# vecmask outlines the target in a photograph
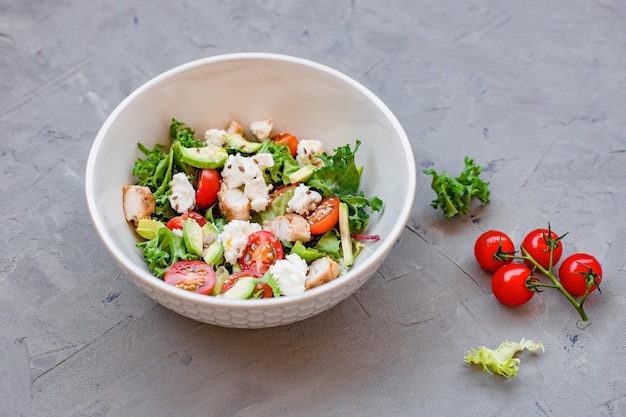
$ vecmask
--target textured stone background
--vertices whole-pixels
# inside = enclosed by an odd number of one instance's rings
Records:
[[[0,416],[409,416],[626,416],[625,184],[626,176],[626,8],[621,0],[555,0],[545,1],[451,0],[198,1],[0,1]],[[410,223],[387,261],[364,287],[334,309],[295,325],[258,331],[223,329],[187,320],[155,304],[128,281],[96,238],[84,202],[84,167],[91,143],[105,118],[126,95],[158,73],[190,60],[216,54],[242,51],[280,52],[315,60],[349,74],[380,96],[396,114],[411,139],[419,172],[417,197]],[[602,294],[593,293],[586,306],[594,324],[582,331],[576,327],[577,314],[558,293],[545,292],[520,309],[504,308],[491,295],[489,275],[475,265],[472,255],[473,239],[489,228],[503,229],[519,242],[528,230],[548,224],[560,233],[568,232],[565,252],[585,251],[596,255],[606,271]],[[421,169],[432,167],[452,173],[460,171],[466,154],[485,167],[484,178],[491,182],[492,204],[474,208],[471,216],[448,221],[428,205],[434,196]],[[522,356],[522,369],[515,381],[489,375],[462,362],[467,349],[523,337],[544,341],[546,353]]]

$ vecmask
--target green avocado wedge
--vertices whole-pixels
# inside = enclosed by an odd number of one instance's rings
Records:
[[[214,266],[221,263],[224,251],[223,246],[219,240],[219,232],[217,228],[214,224],[207,222],[202,228],[203,243],[202,244],[202,258],[208,265]]]
[[[191,219],[186,219],[183,225],[183,241],[186,248],[188,252],[194,255],[198,256],[202,256],[203,242],[203,235],[202,228],[195,220]]]
[[[206,146],[198,148],[188,148],[184,147],[177,142],[173,146],[174,152],[178,160],[192,167],[202,169],[206,168],[211,169],[222,168],[228,157],[227,151],[222,147],[210,144]]]
[[[222,297],[228,299],[246,299],[251,297],[254,290],[256,286],[255,278],[246,276],[238,279],[233,286],[222,294]]]
[[[233,149],[242,153],[254,153],[258,151],[261,147],[263,145],[262,142],[255,142],[245,139],[241,134],[233,133],[225,136],[226,143],[228,147]]]

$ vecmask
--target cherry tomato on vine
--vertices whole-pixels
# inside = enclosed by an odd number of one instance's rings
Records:
[[[169,284],[185,290],[202,294],[210,294],[216,282],[216,274],[212,267],[204,262],[197,260],[186,260],[177,262],[168,267],[164,275],[164,281]]]
[[[178,229],[182,229],[185,220],[189,218],[194,220],[202,227],[207,223],[207,219],[199,213],[194,211],[190,211],[179,216],[175,216],[168,221],[166,225],[170,230]]]
[[[263,277],[263,274],[255,270],[247,270],[234,273],[229,276],[224,283],[222,287],[222,293],[232,288],[237,280],[244,277],[250,277],[259,279]],[[255,288],[252,294],[258,294],[258,298],[269,298],[273,297],[273,292],[271,286],[265,283],[257,283]]]
[[[513,259],[498,259],[494,257],[499,253],[508,253],[513,254],[515,250],[515,246],[509,236],[500,231],[493,230],[489,230],[478,237],[475,243],[474,250],[475,257],[479,265],[487,271],[495,271],[503,265],[511,263]]]
[[[532,231],[525,237],[521,245],[534,260],[546,270],[550,267],[551,248],[554,249],[552,257],[552,266],[556,265],[562,256],[563,248],[560,239],[563,237],[559,237],[556,233],[549,229],[540,228]],[[525,261],[528,266],[534,266],[529,261]]]
[[[248,238],[247,244],[239,260],[242,270],[255,270],[263,274],[269,269],[269,267],[277,261],[284,258],[284,251],[279,239],[272,233],[268,231],[262,230],[252,233]]]
[[[295,157],[297,153],[297,149],[299,141],[298,141],[297,137],[289,133],[282,133],[271,138],[275,142],[280,145],[286,145],[289,149],[293,157]]]
[[[307,219],[310,225],[310,231],[312,235],[320,235],[325,233],[331,229],[337,224],[339,217],[340,199],[333,197],[329,197],[323,199],[317,206],[313,213],[307,217]]]
[[[588,293],[593,292],[602,281],[602,269],[600,264],[594,256],[583,253],[576,253],[564,259],[559,268],[559,280],[567,292],[573,296],[583,296],[587,290],[588,283],[592,284]]]
[[[217,197],[221,184],[221,178],[219,172],[215,169],[201,169],[198,176],[196,195],[196,203],[199,209],[205,209],[211,206],[217,201]]]
[[[494,274],[492,280],[492,290],[495,297],[503,304],[510,306],[516,306],[521,305],[527,302],[534,296],[535,292],[527,288],[526,283],[534,280],[531,269],[523,264],[511,263],[501,266]]]

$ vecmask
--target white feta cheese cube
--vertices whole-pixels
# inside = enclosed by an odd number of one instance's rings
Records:
[[[224,249],[224,256],[226,261],[232,265],[237,264],[240,257],[241,257],[246,246],[249,235],[257,231],[261,231],[261,226],[256,223],[251,223],[247,221],[233,220],[226,224],[223,229],[218,238]]]
[[[323,154],[324,152],[324,148],[322,142],[317,140],[300,140],[297,148],[296,159],[297,163],[301,166],[310,165],[314,165],[318,167],[323,166],[323,161],[316,156]]]
[[[247,182],[258,176],[262,176],[262,172],[258,166],[251,158],[245,157],[239,154],[234,155],[230,155],[224,165],[222,172],[222,182],[230,189],[239,188]]]
[[[305,291],[305,283],[308,267],[305,261],[296,254],[289,254],[283,259],[277,261],[269,268],[269,272],[272,273],[277,282],[282,294],[289,296],[301,293]]]
[[[179,172],[173,176],[169,184],[171,189],[171,194],[169,197],[170,205],[177,213],[182,214],[187,212],[193,208],[195,204],[195,197],[196,195],[195,190],[185,173]]]
[[[205,132],[205,143],[214,145],[219,146],[223,146],[225,142],[225,135],[227,134],[225,130],[221,129],[210,129]]]
[[[244,194],[250,202],[250,206],[251,210],[258,212],[262,211],[266,209],[270,199],[269,194],[270,189],[264,180],[263,176],[249,180],[244,187]]]
[[[315,209],[318,203],[322,201],[322,196],[317,191],[309,189],[306,185],[301,183],[295,188],[293,196],[288,203],[287,212],[291,212],[303,215],[307,215]]]

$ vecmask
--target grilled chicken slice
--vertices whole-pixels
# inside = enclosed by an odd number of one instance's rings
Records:
[[[317,259],[310,264],[309,267],[305,282],[305,286],[306,290],[319,286],[335,279],[339,274],[339,265],[333,260],[329,256]]]
[[[123,208],[126,220],[131,221],[137,226],[137,224],[141,219],[148,218],[155,212],[156,207],[155,199],[148,186],[131,185],[122,187],[123,195]]]
[[[311,239],[310,226],[307,220],[303,217],[294,213],[286,213],[288,214],[277,216],[274,220],[265,220],[263,227],[266,230],[270,231],[280,239],[291,242],[299,240],[303,242],[307,242]]]
[[[240,189],[230,189],[223,187],[218,193],[219,208],[228,221],[236,220],[249,221],[250,217],[250,204],[248,199]]]

